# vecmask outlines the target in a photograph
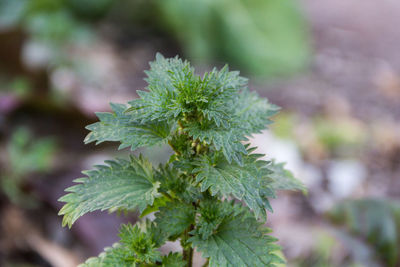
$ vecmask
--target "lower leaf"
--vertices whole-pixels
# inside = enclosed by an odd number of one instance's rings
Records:
[[[273,243],[276,239],[268,235],[269,229],[262,226],[254,217],[251,213],[247,211],[241,206],[227,202],[215,203],[215,205],[221,205],[220,210],[227,215],[218,226],[214,229],[212,234],[205,236],[199,232],[199,225],[195,230],[191,232],[192,236],[189,240],[192,244],[192,246],[199,250],[205,258],[209,258],[209,267],[240,267],[275,266],[283,261],[274,253],[280,248]],[[233,214],[227,213],[227,210],[232,210]]]

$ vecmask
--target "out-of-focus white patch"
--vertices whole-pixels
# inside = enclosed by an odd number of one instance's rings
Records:
[[[356,189],[360,187],[366,176],[366,169],[364,165],[360,162],[355,160],[340,160],[336,161],[332,161],[329,166],[327,171],[327,175],[329,182],[329,189],[334,196],[338,198],[345,198],[350,196]]]
[[[274,159],[278,162],[286,162],[285,167],[291,171],[296,175],[299,174],[302,164],[301,156],[297,145],[292,141],[288,140],[280,139],[271,134],[270,132],[265,131],[261,134],[255,134],[250,141],[252,146],[256,146],[257,148],[256,152],[261,153],[266,155],[266,159]]]
[[[52,87],[59,91],[63,93],[71,93],[73,89],[77,86],[77,78],[73,71],[71,69],[65,68],[59,68],[52,72],[50,78],[50,79]]]
[[[309,164],[305,164],[302,159],[301,154],[298,147],[296,143],[290,140],[282,139],[278,138],[268,131],[264,131],[263,133],[259,134],[253,135],[253,138],[250,139],[251,145],[257,147],[256,153],[266,154],[265,160],[275,159],[276,162],[286,162],[285,168],[291,171],[297,179],[301,180],[309,189],[321,181],[322,177],[321,171],[317,168]]]
[[[45,68],[53,57],[52,49],[46,45],[42,43],[31,41],[30,41],[24,44],[22,51],[22,60],[27,67],[31,69],[36,69]]]
[[[102,165],[106,164],[103,161],[111,159],[110,154],[102,153],[99,153],[95,154],[91,154],[90,156],[86,157],[82,164],[83,169],[88,170],[86,169],[91,169],[96,165]]]

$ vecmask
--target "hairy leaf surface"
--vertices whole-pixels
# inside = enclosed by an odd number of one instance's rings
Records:
[[[282,260],[273,253],[280,248],[273,243],[276,239],[268,235],[269,229],[264,227],[250,214],[240,206],[227,202],[214,202],[214,205],[220,205],[221,215],[223,218],[220,224],[216,227],[211,235],[205,237],[198,232],[199,226],[192,232],[193,236],[188,240],[202,253],[202,257],[209,258],[209,267],[241,267],[274,266],[275,263],[280,263]],[[232,213],[226,213],[231,209]],[[207,212],[203,211],[202,216]]]
[[[197,159],[193,163],[196,167],[192,172],[197,175],[196,178],[197,182],[201,183],[201,191],[211,190],[212,195],[216,195],[220,193],[225,197],[232,195],[236,198],[244,201],[254,212],[257,217],[267,218],[265,209],[272,210],[267,197],[273,197],[275,196],[268,184],[263,182],[263,178],[269,171],[265,168],[267,163],[258,159],[263,155],[256,154],[249,154],[244,157],[244,162],[243,166],[234,163],[230,164],[225,158],[220,155],[216,154],[212,157],[204,156]],[[250,153],[254,149],[249,149]]]
[[[294,177],[292,173],[284,168],[285,163],[276,163],[273,161],[266,167],[272,172],[267,176],[272,180],[271,187],[275,190],[299,190],[305,193],[307,192],[306,187],[298,180]]]
[[[96,113],[100,121],[87,126],[86,128],[91,131],[85,138],[85,144],[96,141],[96,145],[106,141],[117,141],[121,142],[120,148],[131,147],[131,150],[135,150],[136,148],[158,144],[166,141],[169,136],[171,131],[173,128],[173,124],[165,122],[155,121],[142,123],[135,119],[130,115],[125,114],[126,106],[121,104],[110,104],[114,113],[104,112]]]
[[[234,106],[235,108],[235,119],[237,126],[240,130],[241,133],[248,136],[255,133],[259,133],[263,130],[267,128],[267,126],[273,122],[269,118],[274,115],[279,111],[279,107],[268,102],[268,100],[264,98],[260,98],[257,93],[247,90],[243,90],[239,95],[237,102]]]
[[[184,267],[186,266],[186,262],[183,259],[181,254],[177,253],[170,253],[167,255],[162,257],[162,261],[161,266],[164,267]]]
[[[214,124],[210,124],[206,126],[200,125],[197,123],[192,123],[187,125],[187,126],[184,130],[188,132],[189,135],[193,137],[193,139],[198,139],[203,142],[210,144],[214,147],[216,151],[222,151],[229,163],[233,161],[232,160],[239,164],[243,164],[242,154],[246,154],[247,152],[244,146],[240,141],[247,140],[244,136],[240,134],[234,129],[230,129],[218,128]]]
[[[155,197],[158,195],[157,190],[159,186],[159,182],[154,181],[152,167],[149,162],[141,157],[139,158],[132,157],[128,160],[106,161],[107,165],[99,165],[93,170],[83,172],[87,177],[81,178],[74,180],[78,184],[66,189],[70,193],[60,198],[60,201],[67,202],[58,214],[63,215],[63,225],[68,224],[69,228],[81,215],[97,210],[106,210],[112,208],[117,208],[132,209],[136,207],[142,210],[148,205],[152,205]]]
[[[176,201],[173,202],[164,207],[161,207],[159,212],[155,215],[156,217],[155,222],[156,224],[164,234],[168,236],[168,238],[174,240],[178,238],[180,234],[182,234],[190,225],[194,223],[195,215],[195,210],[192,205]]]
[[[98,257],[89,258],[84,264],[80,265],[82,267],[124,267],[141,266],[144,264],[152,266],[152,264],[162,261],[161,255],[157,248],[157,245],[153,238],[152,228],[148,227],[152,224],[143,224],[145,229],[142,231],[139,224],[132,226],[131,224],[121,225],[119,236],[120,236],[120,242],[115,244],[111,247],[106,248]]]

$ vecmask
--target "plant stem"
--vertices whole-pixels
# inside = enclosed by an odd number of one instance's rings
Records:
[[[188,241],[190,235],[189,234],[190,231],[193,230],[194,226],[192,225],[187,229],[186,229],[182,238],[183,255],[183,259],[185,260],[187,264],[186,266],[188,267],[192,267],[193,255],[193,248],[187,243],[187,239]]]
[[[188,260],[188,262],[187,266],[190,267],[192,267],[193,261],[193,248],[190,247],[189,250],[188,257],[189,255],[187,262]]]

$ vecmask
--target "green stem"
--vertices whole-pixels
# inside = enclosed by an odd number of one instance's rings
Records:
[[[184,233],[181,239],[181,243],[183,250],[183,259],[186,261],[187,265],[185,266],[190,267],[192,267],[193,263],[193,257],[194,251],[191,245],[191,244],[188,243],[188,239],[190,238],[190,232],[194,230],[195,226],[196,225],[192,224],[184,231]],[[197,207],[197,203],[193,202],[192,204],[196,210]]]
[[[183,255],[183,259],[186,261],[187,265],[185,266],[190,267],[192,267],[193,257],[193,249],[190,244],[188,244],[187,240],[188,240],[190,236],[189,233],[195,227],[192,225],[187,229],[186,229],[183,235],[182,239]]]

